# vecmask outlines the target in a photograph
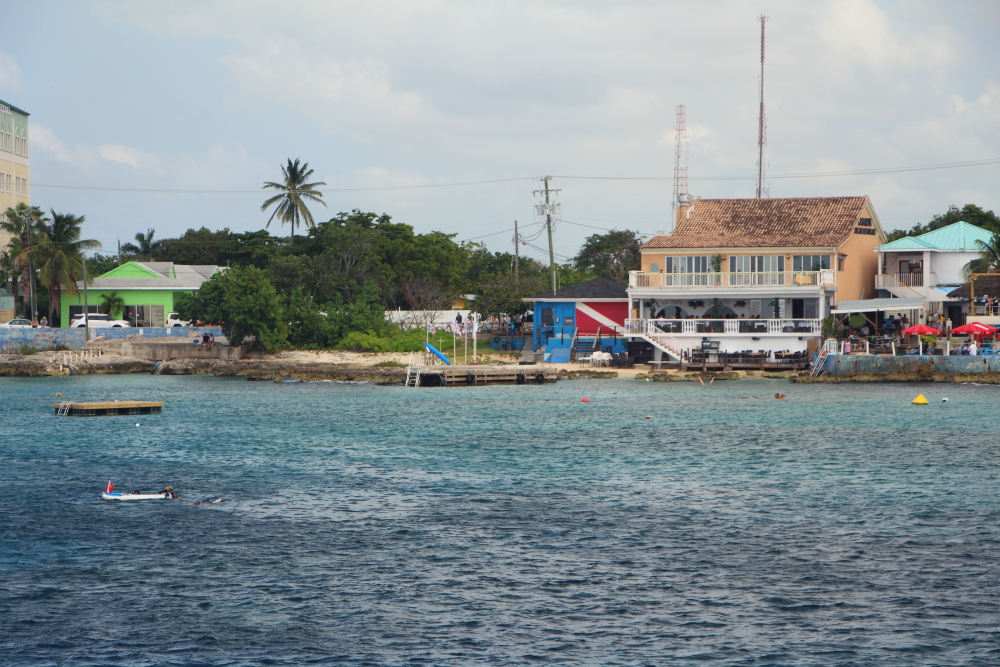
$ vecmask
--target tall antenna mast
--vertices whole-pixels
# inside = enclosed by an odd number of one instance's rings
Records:
[[[761,65],[760,83],[760,101],[758,125],[758,157],[757,164],[758,168],[756,192],[756,198],[768,197],[769,193],[765,180],[766,164],[765,160],[766,146],[766,121],[764,99],[764,74],[765,52],[765,25],[768,17],[760,14],[761,34],[760,61]]]
[[[677,105],[676,110],[675,133],[675,160],[673,182],[672,216],[670,228],[673,229],[676,223],[677,215],[677,209],[681,195],[688,195],[688,153],[686,129],[686,113],[684,105]]]

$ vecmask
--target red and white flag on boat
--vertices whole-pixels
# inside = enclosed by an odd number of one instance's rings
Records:
[[[110,480],[109,481],[106,487],[106,493],[112,493],[114,489],[114,485],[112,484]]]

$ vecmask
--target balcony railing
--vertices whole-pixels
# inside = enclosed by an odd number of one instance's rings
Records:
[[[630,272],[630,289],[661,289],[695,287],[731,287],[742,288],[768,286],[810,287],[817,286],[832,286],[834,282],[833,272],[829,270],[814,271],[756,272],[664,273]]]
[[[700,336],[711,335],[738,335],[791,334],[798,335],[809,334],[816,335],[822,333],[822,324],[820,319],[794,319],[628,319],[625,323],[626,334],[636,335],[696,335]]]

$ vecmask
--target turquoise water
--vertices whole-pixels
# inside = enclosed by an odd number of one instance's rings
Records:
[[[0,380],[3,444],[0,465],[0,663],[12,665],[660,665],[1000,665],[1000,502],[997,498],[1000,388],[945,385],[795,385],[771,380],[713,384],[577,381],[541,386],[429,389],[380,388],[368,385],[247,383],[243,380],[135,375]],[[84,419],[53,416],[56,391],[69,400],[142,399],[168,402],[162,415]],[[183,500],[114,505],[98,498],[109,478],[119,490],[177,488]],[[927,407],[908,404],[921,391],[932,401]],[[223,503],[195,506],[192,501],[222,496]]]

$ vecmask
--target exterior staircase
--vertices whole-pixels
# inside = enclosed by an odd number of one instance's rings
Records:
[[[925,294],[905,284],[892,275],[886,274],[880,274],[876,276],[876,288],[885,290],[891,293],[897,298],[909,298],[913,297],[920,298],[924,298]]]
[[[663,332],[655,326],[655,322],[648,320],[640,320],[636,321],[631,321],[627,330],[630,333],[639,335],[645,340],[653,345],[674,360],[678,361],[682,361],[682,351],[683,347],[677,339],[670,335]]]

